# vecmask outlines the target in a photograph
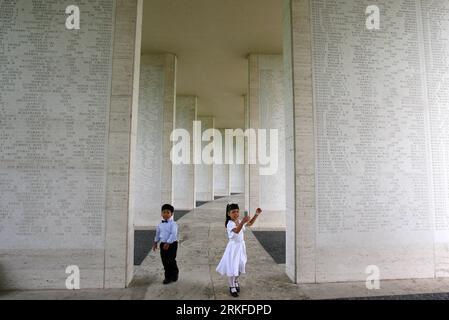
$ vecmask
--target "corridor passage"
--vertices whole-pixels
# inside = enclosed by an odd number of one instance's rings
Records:
[[[225,210],[227,202],[238,203],[242,208],[244,199],[242,195],[236,195],[204,204],[186,215],[177,222],[179,226],[180,243],[178,251],[178,264],[180,268],[180,279],[178,283],[166,286],[161,283],[163,276],[163,269],[160,261],[159,252],[151,252],[140,267],[136,268],[132,289],[136,293],[133,298],[156,299],[230,299],[226,278],[218,274],[215,269],[221,258],[227,243],[226,231],[224,226],[225,218]],[[241,277],[242,292],[239,299],[269,299],[290,298],[299,299],[304,297],[298,287],[289,280],[284,271],[285,266],[277,264],[265,250],[248,228],[245,234],[248,255],[247,274]]]

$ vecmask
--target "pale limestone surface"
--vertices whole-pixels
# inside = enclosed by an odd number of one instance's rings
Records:
[[[338,5],[319,0],[286,0],[284,8],[285,63],[287,90],[287,169],[295,175],[287,175],[287,266],[289,277],[303,283],[347,281],[358,281],[364,279],[366,267],[372,265],[379,266],[382,279],[432,278],[448,275],[448,244],[449,238],[447,178],[447,110],[444,105],[449,93],[439,75],[447,73],[449,63],[436,57],[447,55],[449,48],[440,36],[447,33],[447,24],[440,23],[441,17],[449,11],[449,4],[442,3],[435,7],[426,0],[415,6],[404,6],[405,1],[384,2],[391,6],[384,17],[385,24],[395,24],[404,38],[397,38],[391,33],[378,38],[362,29],[354,33],[350,26],[358,21],[358,11],[365,8],[358,2],[341,0]],[[374,59],[362,69],[357,54],[362,38],[371,41],[368,51],[364,52],[364,59]],[[328,69],[325,61],[336,53],[341,58]],[[370,105],[377,110],[375,116],[365,111],[357,113],[357,109]],[[344,23],[332,25],[332,16],[340,16]],[[359,84],[360,76],[367,75],[367,84]],[[383,50],[386,43],[394,43],[387,52]],[[404,7],[412,18],[404,20]],[[367,94],[366,88],[372,88],[374,95]],[[366,129],[372,125],[373,129],[365,136]],[[413,85],[407,81],[414,77]],[[338,132],[330,133],[336,127]],[[341,159],[338,154],[344,150]]]
[[[245,210],[249,210],[250,204],[250,168],[251,168],[249,164],[249,147],[250,147],[249,143],[245,143],[245,148],[244,155],[245,159],[244,170],[244,200]],[[249,99],[248,95],[244,96],[245,109],[244,107],[245,121],[245,125],[244,127],[247,131],[250,127],[250,112]]]
[[[178,254],[178,262],[180,269],[180,278],[178,283],[162,286],[163,270],[158,251],[150,254],[141,266],[135,269],[135,276],[131,287],[127,289],[88,290],[72,291],[20,291],[0,292],[0,299],[4,300],[19,299],[55,299],[59,300],[72,299],[147,299],[180,300],[195,299],[206,300],[217,299],[222,300],[235,299],[229,296],[226,278],[218,274],[215,269],[224,251],[227,242],[224,224],[224,208],[228,201],[243,203],[243,196],[234,196],[209,203],[191,212],[178,221],[180,228],[180,244]],[[367,290],[364,282],[331,283],[323,284],[297,285],[291,282],[285,273],[285,265],[277,265],[256,239],[249,229],[245,234],[248,255],[247,274],[242,277],[241,281],[242,291],[239,299],[295,300],[310,299],[326,299],[423,293],[447,292],[449,287],[449,279],[443,279],[396,280],[382,281],[380,290]]]
[[[260,175],[260,169],[268,167],[260,163],[263,148],[257,147],[256,164],[249,164],[249,210],[254,213],[258,207],[265,207],[265,215],[253,226],[260,229],[273,228],[285,229],[286,192],[285,152],[285,125],[284,86],[283,59],[282,55],[273,55],[251,54],[249,58],[249,128],[256,130],[263,129],[266,135],[265,147],[267,156],[271,154],[270,146],[277,142],[278,151],[276,155],[278,162],[277,170],[269,175]],[[277,130],[278,136],[278,141],[271,141],[270,130]],[[256,143],[260,144],[261,136],[259,135]]]
[[[218,135],[217,136],[217,143],[214,150],[221,150],[221,161],[219,158],[220,151],[214,152],[215,154],[214,160],[215,159],[213,172],[214,176],[214,197],[219,196],[230,196],[230,166],[227,162],[226,155],[225,132],[226,129],[217,129],[221,135],[221,140]],[[219,142],[220,139],[221,141],[221,143]]]
[[[141,227],[155,226],[159,219],[161,203],[172,203],[172,163],[170,159],[170,154],[172,147],[170,136],[174,128],[176,76],[176,56],[172,54],[156,54],[152,55],[142,55],[140,65],[140,87],[137,126],[136,152],[135,156],[132,180],[132,210],[134,217],[134,226]]]
[[[315,153],[313,117],[312,70],[310,14],[310,0],[284,0],[284,13],[285,61],[284,65],[286,78],[286,90],[288,99],[286,99],[287,117],[287,168],[295,174],[287,174],[287,253],[286,260],[289,277],[300,283],[316,283],[315,254]]]
[[[231,194],[241,193],[242,195],[245,191],[245,164],[238,164],[237,159],[240,158],[244,158],[244,150],[241,150],[241,148],[237,148],[235,142],[236,139],[234,139],[233,154],[234,159],[232,164],[230,164],[230,190]]]
[[[112,120],[116,116],[122,117],[123,121],[120,125],[111,122],[109,131],[107,182],[106,205],[104,269],[104,288],[122,288],[129,283],[129,275],[132,271],[131,257],[134,239],[130,227],[131,214],[128,209],[129,199],[129,176],[131,140],[130,141],[133,105],[136,87],[136,72],[139,61],[135,56],[135,51],[140,49],[136,34],[138,23],[138,14],[142,9],[142,0],[134,0],[130,1],[116,0],[115,36],[113,52],[111,107],[110,117]]]
[[[100,102],[96,110],[90,109],[95,100],[90,93],[73,91],[67,83],[74,84],[78,90],[89,86],[87,78],[70,67],[60,69],[58,84],[54,86],[49,83],[49,99],[39,101],[39,108],[49,110],[62,104],[55,93],[59,84],[72,93],[65,98],[70,110],[67,127],[54,126],[51,122],[62,123],[55,112],[46,126],[39,125],[36,129],[49,137],[56,129],[59,138],[61,132],[71,132],[74,124],[81,141],[91,139],[90,149],[80,152],[82,160],[75,163],[60,162],[68,164],[60,179],[57,173],[62,167],[55,166],[56,171],[42,171],[41,183],[51,185],[51,179],[59,179],[61,184],[45,194],[37,195],[40,201],[45,201],[47,206],[39,205],[40,209],[48,207],[40,217],[51,216],[51,209],[60,214],[68,214],[61,221],[70,223],[56,232],[49,232],[49,228],[56,226],[55,219],[48,219],[37,237],[28,244],[17,248],[5,247],[6,241],[1,240],[0,257],[0,287],[20,289],[42,288],[65,288],[66,267],[75,264],[86,271],[83,278],[91,288],[126,287],[126,274],[130,269],[127,243],[132,241],[128,228],[129,158],[134,70],[135,62],[134,57],[137,10],[142,1],[109,0],[85,2],[85,12],[94,12],[100,4],[104,7],[103,20],[90,13],[83,18],[91,30],[96,30],[78,37],[80,42],[76,49],[83,51],[84,55],[74,55],[72,62],[82,72],[93,70],[96,94],[107,99]],[[69,38],[70,31],[64,29],[63,20],[56,26],[58,19],[50,19],[53,24],[44,30],[38,30],[31,24],[26,25],[37,32],[36,39],[45,33],[46,41],[63,44],[57,37]],[[56,3],[49,3],[44,6],[26,1],[12,3],[23,7],[25,14],[40,16],[45,13],[61,10]],[[76,139],[59,139],[58,155],[70,158]],[[74,198],[76,204],[92,203],[96,207],[94,211],[80,209],[72,210],[62,199]],[[46,52],[41,51],[37,60],[57,62],[58,47]],[[88,226],[87,230],[77,229],[74,235],[70,233],[74,226],[80,226],[75,217],[81,217]],[[110,74],[107,80],[95,77],[95,67]],[[111,58],[99,63],[92,69],[92,61],[100,58],[100,51]],[[99,237],[85,241],[92,228]],[[19,33],[8,38],[7,43],[18,41]],[[93,202],[79,196],[87,193],[95,198]],[[14,95],[20,97],[19,91],[29,96],[28,90],[17,90]],[[29,207],[36,214],[37,203],[30,203]],[[109,33],[102,41],[97,32]],[[8,237],[13,247],[21,243]],[[27,127],[15,126],[19,131],[26,132]],[[18,212],[14,216],[20,219],[26,212]],[[32,71],[26,67],[20,70],[25,74]],[[11,103],[12,110],[17,110],[17,103]],[[78,97],[89,98],[83,102],[78,101]],[[100,181],[93,179],[94,176],[103,177]],[[100,162],[96,164],[90,160],[95,158]],[[51,161],[45,160],[45,166],[49,166]],[[86,126],[84,130],[79,129],[81,124]],[[85,66],[80,61],[89,61]],[[66,180],[70,175],[74,181]],[[95,23],[102,23],[101,29]],[[62,48],[62,52],[67,52],[67,48]],[[14,60],[21,61],[18,55]],[[20,26],[20,32],[26,26]],[[48,159],[56,159],[54,155]],[[32,225],[37,221],[32,219]]]
[[[214,198],[214,164],[207,164],[202,161],[201,160],[201,164],[195,164],[195,183],[196,201],[212,201]],[[197,121],[201,122],[201,137],[205,131],[215,128],[215,120],[213,117],[203,116],[199,116]],[[206,154],[209,152],[205,151],[207,146],[213,145],[213,139],[210,139],[210,141],[201,141],[201,153],[202,155],[204,150]]]
[[[287,240],[286,247],[286,272],[290,279],[295,282],[297,281],[296,260],[297,257],[296,252],[297,247],[296,234],[296,227],[295,223],[296,219],[296,194],[295,184],[296,180],[295,157],[295,143],[294,128],[295,122],[294,117],[295,113],[294,108],[293,85],[292,45],[291,10],[291,0],[283,0],[283,41],[284,47],[283,51],[284,65],[284,80],[285,96],[284,100],[285,114],[285,152],[286,178],[285,182],[286,200],[286,236]]]
[[[188,142],[190,150],[190,164],[183,164],[173,165],[173,204],[176,210],[192,210],[195,206],[195,185],[194,181],[195,175],[195,166],[193,163],[193,124],[197,117],[198,98],[195,96],[177,96],[176,103],[176,115],[175,128],[186,130],[190,136],[190,140]],[[176,144],[181,143],[179,139]]]

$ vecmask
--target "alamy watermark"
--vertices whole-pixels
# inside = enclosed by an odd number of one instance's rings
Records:
[[[374,265],[370,265],[366,267],[365,273],[369,275],[368,276],[366,280],[366,288],[369,290],[379,290],[380,288],[380,269],[378,266]]]
[[[190,132],[184,129],[177,129],[172,132],[170,139],[174,143],[171,153],[171,160],[174,165],[191,164],[198,164],[214,165],[231,164],[241,165],[245,164],[254,165],[259,165],[259,173],[264,176],[273,175],[277,173],[279,165],[279,129],[248,129],[244,131],[241,129],[226,129],[224,137],[220,130],[214,129],[208,129],[203,132],[201,121],[193,121],[193,138]]]
[[[70,5],[66,7],[65,12],[67,16],[65,25],[67,30],[80,30],[80,10],[79,6],[75,5]],[[368,15],[366,22],[366,28],[369,30],[380,30],[380,8],[376,5],[371,5],[366,8],[365,14]]]
[[[66,268],[65,273],[69,275],[66,280],[66,288],[69,290],[79,290],[80,288],[80,271],[79,267],[75,265],[71,265]]]
[[[371,5],[366,8],[366,12],[365,12],[368,16],[366,20],[366,26],[367,30],[379,30],[380,28],[380,10],[378,6],[374,5]]]
[[[79,30],[80,28],[80,10],[78,6],[74,5],[71,5],[66,8],[66,13],[68,16],[66,19],[66,29],[69,30]]]

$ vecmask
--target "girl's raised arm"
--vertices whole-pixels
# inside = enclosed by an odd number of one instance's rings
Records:
[[[232,230],[234,233],[239,234],[245,224],[249,221],[249,217],[244,217],[238,226]]]
[[[258,217],[262,212],[262,211],[259,207],[256,211],[255,215],[254,216],[247,224],[248,227],[250,227],[254,224]]]

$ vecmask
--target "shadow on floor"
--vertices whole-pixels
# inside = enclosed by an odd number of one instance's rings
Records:
[[[187,210],[175,210],[174,215],[174,219],[176,222],[182,218],[191,211]]]
[[[254,234],[256,238],[266,251],[267,251],[277,264],[286,264],[286,231],[257,231],[253,230],[253,234]]]
[[[137,266],[141,265],[150,252],[154,241],[155,234],[155,230],[135,230],[134,237],[134,265]],[[178,221],[191,211],[188,210],[175,210],[174,217],[175,221]]]
[[[141,265],[150,252],[153,244],[156,231],[154,230],[135,230],[134,235],[134,265],[137,266]]]
[[[196,207],[199,207],[203,205],[208,203],[208,201],[197,201],[196,203]]]

